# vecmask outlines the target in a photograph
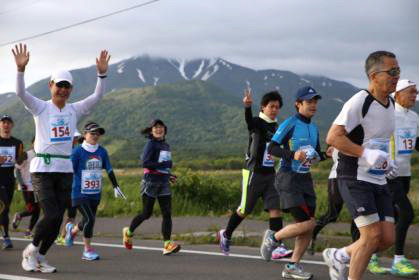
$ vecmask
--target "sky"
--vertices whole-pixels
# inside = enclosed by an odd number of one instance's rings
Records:
[[[419,82],[419,5],[417,0],[355,0],[349,1],[325,0],[159,0],[143,7],[30,40],[21,39],[80,22],[146,2],[135,0],[71,0],[0,0],[0,45],[17,40],[27,44],[31,55],[25,76],[27,85],[47,77],[56,70],[82,68],[93,64],[101,49],[107,49],[112,56],[111,64],[130,57],[145,54],[183,59],[220,57],[233,63],[259,70],[266,69],[288,70],[296,73],[323,76],[348,82],[360,87],[366,87],[367,80],[363,70],[364,62],[369,53],[378,50],[387,50],[396,53],[402,72],[401,77]],[[0,47],[0,93],[15,91],[15,78],[16,68],[11,51],[12,44]]]

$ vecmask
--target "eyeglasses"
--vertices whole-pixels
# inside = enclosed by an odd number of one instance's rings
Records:
[[[383,70],[372,72],[375,73],[386,72],[389,76],[394,77],[399,76],[401,72],[400,67],[396,67],[392,68],[388,70]]]
[[[64,88],[68,89],[71,88],[71,84],[69,82],[65,81],[61,81],[57,83],[56,82],[56,86],[59,88]]]

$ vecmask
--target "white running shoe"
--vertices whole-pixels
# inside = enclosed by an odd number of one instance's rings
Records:
[[[275,233],[274,231],[268,229],[268,230],[265,231],[260,249],[260,251],[262,258],[266,261],[270,261],[272,256],[272,251],[273,253],[274,249],[280,245],[279,242],[275,241],[273,237]]]
[[[38,262],[37,271],[44,273],[54,273],[56,272],[56,268],[48,264],[47,260],[46,260],[45,256],[43,256],[38,254]]]
[[[22,264],[21,262],[22,267],[25,271],[29,271],[33,272],[33,271],[37,270],[38,262],[38,258],[37,260],[38,254],[38,252],[34,246],[31,243],[26,246],[22,253]]]
[[[338,249],[334,248],[328,248],[323,251],[322,255],[324,260],[329,267],[329,275],[331,280],[346,280],[347,278],[347,267],[345,263],[343,263],[336,259],[335,254]]]

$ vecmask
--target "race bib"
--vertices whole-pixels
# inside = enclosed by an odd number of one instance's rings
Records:
[[[297,172],[300,173],[308,173],[312,164],[317,163],[320,159],[320,158],[316,150],[310,145],[304,145],[306,146],[301,146],[299,150],[305,152],[307,159],[303,162],[302,162],[298,168]]]
[[[13,167],[15,164],[16,151],[16,147],[14,146],[9,146],[7,147],[0,147],[0,156],[4,162],[0,165],[0,167]]]
[[[374,149],[383,151],[387,153],[389,152],[389,140],[387,139],[372,139],[363,145],[366,148],[370,149]],[[388,167],[388,163],[386,160],[384,163],[378,164],[368,169],[367,173],[374,175],[384,175]]]
[[[81,194],[97,194],[101,192],[101,188],[102,186],[101,182],[102,176],[102,171],[100,170],[82,170]]]
[[[274,163],[275,163],[273,158],[271,154],[268,153],[268,149],[269,143],[266,143],[266,145],[263,157],[262,165],[265,167],[274,167]]]
[[[160,151],[158,162],[163,162],[172,160],[171,159],[171,152],[169,151],[162,151],[164,150]],[[156,169],[160,172],[165,174],[169,174],[170,172],[170,168],[165,168],[163,169]]]
[[[50,129],[50,142],[52,143],[56,143],[71,142],[72,140],[71,134],[70,131],[70,115],[52,115],[49,117]]]
[[[398,154],[401,155],[408,155],[412,154],[414,147],[415,149],[416,136],[415,129],[413,128],[398,128],[396,132],[397,142],[397,146]]]

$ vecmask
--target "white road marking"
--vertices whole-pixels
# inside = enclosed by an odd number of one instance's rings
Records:
[[[218,256],[227,257],[223,253],[206,251],[190,250],[182,249],[181,252],[183,253],[194,254],[205,255]],[[106,243],[102,243],[92,242],[91,244],[95,246],[114,248],[125,248],[123,245],[119,244]],[[250,259],[256,259],[261,260],[261,257],[257,255],[237,254],[230,254],[229,257],[243,258]],[[153,247],[137,246],[133,246],[133,249],[141,250],[156,251],[163,251],[162,248]],[[320,265],[326,265],[326,263],[321,261],[305,260],[301,260],[300,263]],[[23,241],[31,241],[23,238],[11,238],[12,240]],[[289,259],[281,259],[277,260],[271,260],[274,261],[285,262],[289,262]],[[83,242],[75,241],[74,244],[81,245],[85,244]]]
[[[36,278],[30,277],[20,276],[4,274],[0,274],[0,279],[9,280],[48,280],[46,279]]]

